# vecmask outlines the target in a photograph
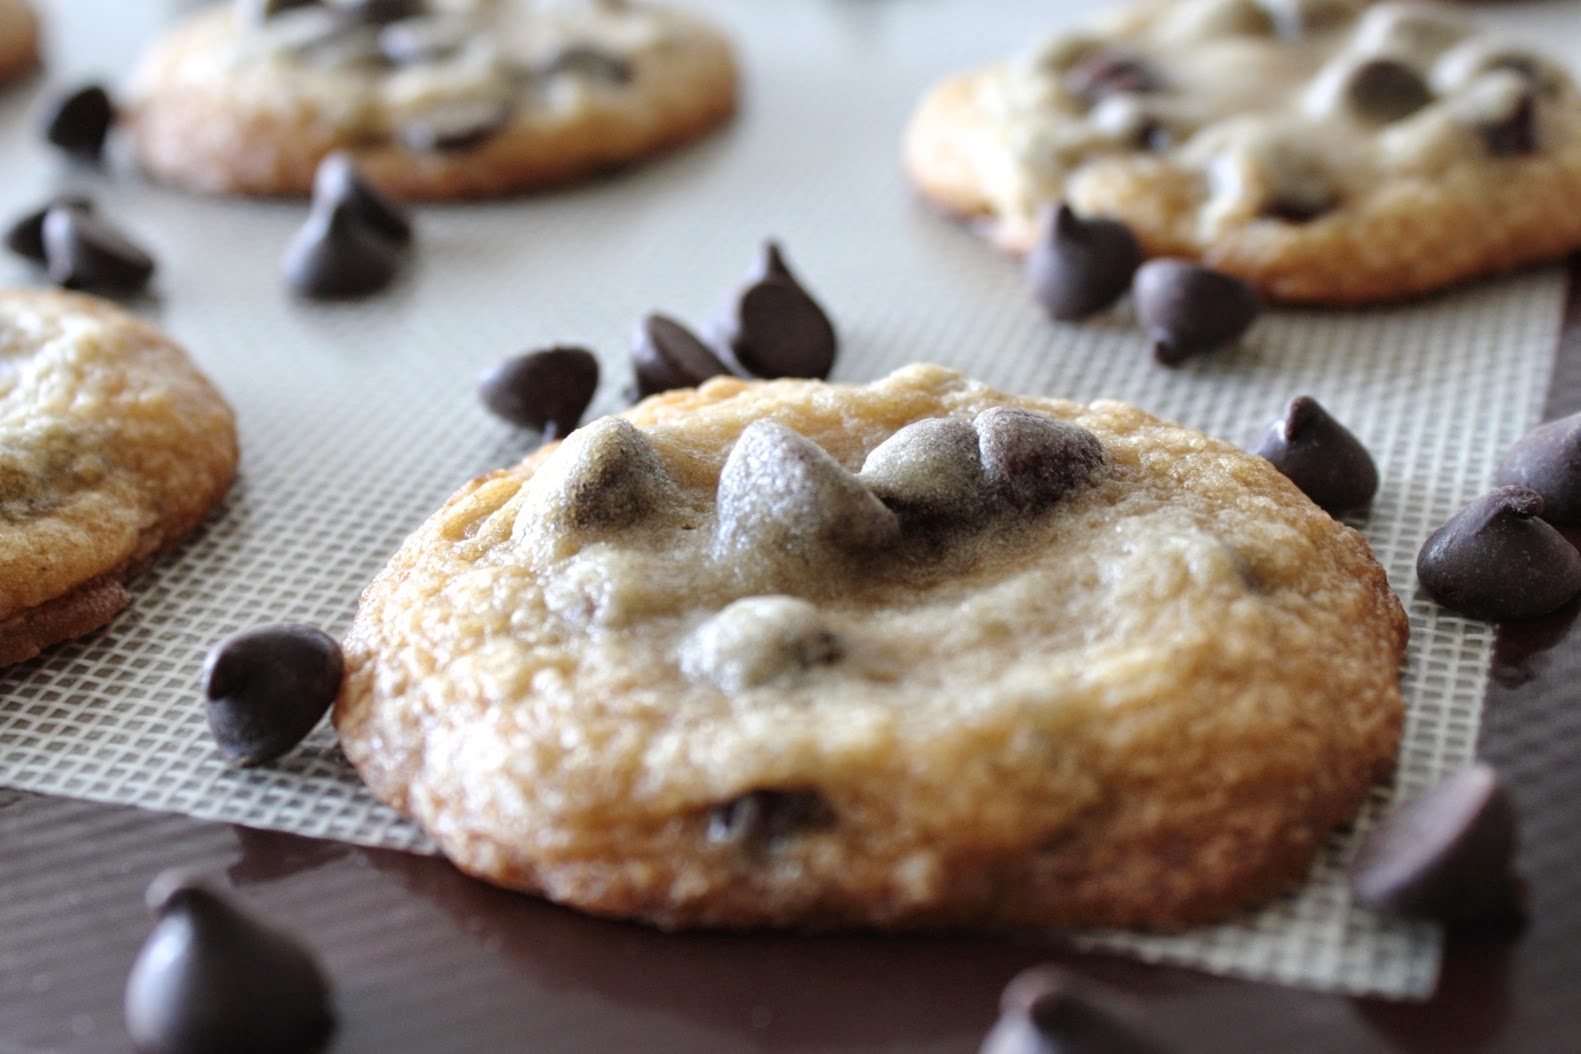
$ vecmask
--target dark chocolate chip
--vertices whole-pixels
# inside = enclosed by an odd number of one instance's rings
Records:
[[[42,266],[46,261],[43,237],[43,226],[45,217],[52,208],[67,208],[88,213],[95,211],[92,200],[82,195],[62,195],[49,202],[42,207],[19,218],[7,229],[4,239],[7,248],[18,255]]]
[[[1451,775],[1433,789],[1407,802],[1369,834],[1348,869],[1351,894],[1361,906],[1377,912],[1462,926],[1510,921],[1519,916],[1524,898],[1523,884],[1512,869],[1517,837],[1517,822],[1513,804],[1496,771],[1482,763]]]
[[[49,279],[62,287],[109,293],[130,294],[144,289],[155,270],[155,260],[123,232],[96,214],[67,205],[48,209],[40,229]]]
[[[1152,66],[1139,57],[1119,52],[1100,50],[1090,55],[1076,64],[1066,73],[1064,83],[1069,92],[1090,105],[1094,105],[1108,97],[1119,94],[1143,94],[1157,91],[1163,86]]]
[[[422,152],[462,152],[477,148],[503,131],[512,122],[513,112],[511,106],[503,100],[463,100],[434,106],[401,130],[401,141],[410,149]]]
[[[1417,558],[1417,574],[1422,586],[1437,603],[1469,617],[1495,621],[1536,617],[1558,609],[1581,593],[1581,555],[1557,530],[1540,518],[1544,501],[1538,492],[1519,485],[1498,488],[1473,502],[1427,539]]]
[[[710,842],[744,848],[780,849],[789,839],[806,832],[832,826],[836,815],[827,800],[816,790],[760,789],[740,796],[718,806],[709,813],[707,836]]]
[[[378,45],[385,59],[392,64],[407,65],[439,61],[454,55],[467,40],[469,32],[465,22],[439,17],[428,16],[403,19],[383,26],[378,33]]]
[[[1027,258],[1026,279],[1035,300],[1055,319],[1080,320],[1111,305],[1125,293],[1142,259],[1140,244],[1128,227],[1119,221],[1098,217],[1083,220],[1063,203],[1050,215],[1042,235]]]
[[[828,316],[790,271],[777,244],[770,242],[766,244],[755,275],[716,317],[715,330],[719,341],[743,368],[757,376],[771,378],[787,377],[826,378],[833,367],[838,345],[835,329]]]
[[[300,743],[322,718],[340,691],[344,670],[341,649],[334,639],[316,628],[298,623],[270,623],[242,630],[225,637],[211,647],[204,661],[203,678],[209,728],[227,762],[242,768],[274,761]]]
[[[334,6],[362,23],[372,25],[383,25],[423,15],[426,8],[425,0],[336,0]]]
[[[541,516],[555,530],[599,530],[631,526],[660,508],[675,504],[675,485],[658,453],[642,431],[620,417],[604,417],[572,432],[552,458],[534,477],[535,490],[546,497]]]
[[[905,425],[868,453],[859,478],[887,506],[908,517],[935,521],[952,520],[976,523],[989,512],[993,492],[985,476],[981,462],[979,430],[970,422],[954,417],[927,418]]]
[[[1165,1054],[1167,1048],[1146,1032],[1129,1011],[1120,1007],[1114,999],[1054,967],[1036,967],[1019,973],[1006,988],[1001,999],[1001,1017],[980,1046],[980,1054]]]
[[[1538,152],[1537,113],[1537,99],[1535,91],[1527,90],[1520,94],[1514,104],[1503,117],[1478,127],[1490,154],[1496,157],[1526,156]]]
[[[1311,194],[1288,193],[1277,194],[1265,204],[1261,214],[1267,217],[1297,224],[1308,223],[1334,210],[1339,202],[1339,197],[1330,190],[1321,193]]]
[[[552,56],[537,69],[538,74],[543,77],[572,76],[614,84],[627,84],[633,79],[634,71],[631,63],[620,56],[598,47],[584,43],[575,43],[567,46]]]
[[[1379,480],[1375,463],[1359,440],[1309,396],[1298,396],[1289,402],[1282,418],[1272,421],[1252,446],[1252,452],[1267,459],[1320,507],[1335,515],[1367,505],[1376,492]]]
[[[405,247],[411,243],[413,236],[412,224],[402,207],[369,184],[362,176],[348,152],[338,151],[327,156],[320,164],[315,174],[313,196],[315,206],[326,207],[343,204],[371,230],[398,246]]]
[[[1395,59],[1378,57],[1363,61],[1351,71],[1344,89],[1346,98],[1353,109],[1365,119],[1377,122],[1393,122],[1408,116],[1432,102],[1432,91],[1419,73],[1410,66]]]
[[[48,102],[43,111],[41,124],[45,140],[77,159],[92,163],[100,160],[109,131],[115,120],[115,107],[106,89],[96,84],[88,84],[62,94]]]
[[[1537,491],[1543,498],[1543,519],[1549,523],[1581,527],[1581,412],[1538,426],[1512,446],[1496,468],[1495,481],[1498,485],[1521,485]]]
[[[1154,356],[1164,365],[1176,365],[1192,355],[1208,352],[1239,341],[1261,310],[1261,301],[1255,289],[1243,280],[1191,262],[1174,259],[1158,259],[1147,262],[1137,271],[1132,287],[1138,315],[1152,340]]]
[[[1101,441],[1086,429],[1039,413],[997,406],[979,414],[974,423],[979,436],[979,452],[984,473],[996,492],[1017,508],[1031,512],[1048,507],[1069,492],[1090,480],[1104,463],[1105,455]]]
[[[282,270],[288,286],[298,294],[315,299],[343,299],[368,295],[388,286],[399,270],[400,250],[386,235],[365,221],[359,208],[350,201],[327,201],[313,208],[304,224],[288,243],[282,259]]]
[[[220,894],[180,874],[168,872],[155,879],[147,898],[157,920],[131,968],[124,995],[125,1022],[135,1048],[145,1054],[204,1054],[223,1050],[229,1054],[305,1054],[322,1049],[334,1026],[329,983],[311,952],[293,937],[250,916]]]
[[[237,7],[240,18],[246,22],[254,24],[263,22],[291,9],[320,5],[323,0],[238,0]]]
[[[730,371],[708,347],[680,322],[662,314],[651,314],[642,319],[632,337],[630,351],[639,395],[643,397],[667,390],[695,386],[714,376],[728,375]]]
[[[599,378],[599,363],[591,351],[578,347],[553,347],[508,358],[486,371],[479,380],[479,394],[485,406],[496,415],[515,425],[541,431],[546,440],[562,438],[577,428],[596,390]]]

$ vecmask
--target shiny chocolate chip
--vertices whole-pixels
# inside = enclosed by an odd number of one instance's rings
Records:
[[[1235,343],[1242,337],[1261,311],[1261,298],[1250,284],[1238,278],[1182,259],[1156,259],[1143,264],[1136,274],[1132,287],[1138,316],[1151,338],[1155,357],[1164,365],[1176,365],[1189,357]]]
[[[1521,486],[1502,486],[1471,503],[1427,539],[1417,558],[1417,574],[1423,589],[1439,604],[1473,618],[1496,621],[1535,617],[1552,612],[1581,594],[1581,554],[1553,527],[1541,519],[1543,500],[1538,492]]]
[[[250,767],[271,762],[299,744],[323,717],[340,691],[344,670],[341,649],[335,640],[314,627],[297,623],[272,623],[249,628],[227,636],[211,647],[204,661],[203,679],[209,728],[224,758],[234,766]]]
[[[412,224],[403,207],[380,192],[365,180],[348,152],[338,151],[327,156],[316,169],[312,194],[315,206],[328,207],[343,205],[372,232],[383,237],[396,246],[405,247],[413,240]]]
[[[1001,998],[1001,1015],[979,1049],[980,1054],[1164,1054],[1168,1050],[1117,1000],[1053,966],[1028,968],[1010,981]]]
[[[413,151],[447,153],[470,151],[482,145],[510,126],[513,116],[512,107],[505,100],[480,99],[458,101],[435,105],[418,118],[401,129],[400,135],[402,143]]]
[[[1041,237],[1026,260],[1026,280],[1035,300],[1056,320],[1078,320],[1109,307],[1126,292],[1142,259],[1141,247],[1131,230],[1120,221],[1099,217],[1081,219],[1068,206],[1061,204],[1049,217]]]
[[[40,265],[46,265],[43,231],[44,219],[50,210],[56,208],[71,209],[88,213],[94,212],[95,206],[87,196],[67,194],[57,197],[43,206],[20,217],[5,231],[4,242],[7,248],[14,253]]]
[[[1423,77],[1409,65],[1392,58],[1378,57],[1365,60],[1351,69],[1344,87],[1345,98],[1354,112],[1368,121],[1386,123],[1403,119],[1432,102],[1433,94]]]
[[[826,378],[831,371],[838,348],[837,334],[828,316],[790,270],[777,243],[767,242],[757,268],[745,287],[730,300],[716,316],[712,333],[744,369],[757,376],[770,378],[787,377]]]
[[[1078,62],[1065,73],[1064,83],[1066,90],[1089,105],[1095,105],[1110,96],[1120,94],[1141,94],[1157,91],[1163,86],[1152,65],[1139,57],[1116,51],[1099,50]]]
[[[67,205],[49,208],[40,227],[47,271],[50,280],[63,287],[112,294],[131,294],[142,290],[153,275],[156,265],[152,257],[116,226],[94,213]]]
[[[1494,475],[1497,485],[1520,485],[1538,492],[1543,500],[1543,519],[1549,523],[1581,527],[1581,412],[1538,426],[1512,446],[1500,462]]]
[[[747,793],[715,807],[708,815],[707,837],[710,842],[737,848],[764,849],[780,849],[795,836],[831,826],[837,817],[827,799],[817,791],[800,789],[761,789]]]
[[[147,900],[157,920],[131,967],[124,995],[125,1022],[134,1047],[143,1054],[310,1054],[323,1048],[335,1024],[328,980],[312,953],[294,937],[256,919],[214,889],[179,873],[165,872],[150,885]]]
[[[546,440],[562,438],[577,428],[596,390],[600,373],[598,361],[591,351],[579,347],[561,346],[525,353],[505,360],[486,371],[479,379],[479,396],[492,413],[513,424],[542,432]]]
[[[42,112],[41,125],[44,137],[48,142],[77,159],[92,163],[99,162],[107,137],[116,117],[114,105],[107,90],[98,84],[88,84],[58,95],[47,102]]]
[[[607,50],[585,43],[575,43],[565,47],[546,60],[536,71],[541,77],[571,76],[597,82],[619,85],[628,83],[633,79],[634,71],[631,63],[622,57]]]
[[[1281,418],[1271,422],[1252,446],[1252,452],[1267,459],[1320,507],[1334,514],[1365,507],[1376,493],[1379,481],[1375,462],[1360,441],[1310,396],[1292,398]]]
[[[638,394],[642,397],[677,388],[693,387],[712,377],[730,374],[729,369],[704,343],[679,321],[663,314],[650,314],[641,321],[632,336],[630,350]]]
[[[296,293],[313,299],[347,299],[368,295],[389,286],[400,269],[401,248],[364,219],[360,206],[348,200],[328,200],[315,204],[303,226],[293,236],[282,257],[282,271],[288,286]]]
[[[1042,510],[1093,478],[1106,460],[1101,440],[1084,428],[1042,414],[1006,407],[994,407],[979,414],[974,422],[979,438],[979,453],[986,478],[997,494],[1015,508],[1029,512]]]
[[[1351,892],[1358,904],[1372,911],[1463,926],[1511,921],[1521,913],[1525,887],[1512,870],[1517,840],[1517,818],[1511,799],[1494,769],[1483,763],[1452,774],[1431,790],[1407,802],[1369,834],[1348,869]]]

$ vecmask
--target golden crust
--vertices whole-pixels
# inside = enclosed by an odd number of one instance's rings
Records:
[[[48,645],[102,626],[125,601],[120,582],[197,527],[222,498],[234,476],[238,454],[233,415],[222,397],[176,345],[154,327],[105,302],[70,292],[9,290],[0,292],[0,522],[0,661],[19,662]]]
[[[0,0],[0,82],[7,81],[36,67],[39,60],[39,27],[37,18],[27,0]]]
[[[812,438],[848,467],[906,422],[1008,404],[1076,422],[1103,439],[1107,474],[1045,516],[918,582],[880,583],[814,569],[801,590],[862,649],[886,653],[896,676],[846,683],[837,676],[728,694],[690,682],[675,670],[676,627],[733,599],[704,566],[638,527],[631,543],[564,543],[535,519],[533,482],[554,449],[470,483],[410,539],[366,591],[346,643],[348,679],[333,716],[345,751],[377,796],[416,817],[464,871],[604,915],[641,918],[663,926],[1176,927],[1228,915],[1299,881],[1328,832],[1352,818],[1370,783],[1391,769],[1403,719],[1397,677],[1407,631],[1404,613],[1360,537],[1313,506],[1263,460],[1120,403],[1077,404],[999,394],[938,367],[912,367],[867,387],[722,379],[650,399],[629,411],[684,492],[710,500],[724,453],[749,422],[770,417]],[[835,822],[763,852],[714,843],[705,835],[711,808],[763,787],[816,788],[834,808]],[[567,601],[592,567],[585,601]]]

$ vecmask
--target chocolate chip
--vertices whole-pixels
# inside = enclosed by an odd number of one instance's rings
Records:
[[[383,26],[378,33],[378,45],[385,59],[393,64],[406,65],[436,62],[454,55],[467,41],[470,31],[465,21],[439,16],[425,16],[403,19]]]
[[[597,358],[585,348],[562,346],[527,353],[507,359],[486,371],[479,380],[479,394],[486,407],[496,415],[515,425],[541,431],[546,440],[561,438],[577,428],[596,390],[600,373]]]
[[[1549,523],[1581,527],[1581,413],[1540,425],[1514,444],[1497,466],[1494,481],[1500,485],[1522,485],[1538,492],[1543,500],[1543,519]]]
[[[1535,92],[1528,90],[1520,94],[1502,117],[1477,126],[1490,154],[1495,157],[1526,156],[1537,152],[1539,146],[1537,127],[1537,100]]]
[[[717,314],[713,332],[743,368],[758,376],[770,378],[787,377],[826,378],[832,368],[839,343],[831,319],[791,273],[777,244],[768,242],[750,283]]]
[[[329,983],[311,952],[296,939],[250,916],[217,892],[185,876],[166,871],[148,888],[148,903],[157,918],[130,971],[124,997],[125,1022],[135,1048],[147,1054],[196,1054],[220,1050],[233,1054],[304,1054],[321,1049],[334,1026]]]
[[[536,70],[539,75],[546,78],[558,76],[572,76],[619,85],[628,83],[633,79],[634,71],[631,64],[623,58],[604,49],[585,43],[576,43],[565,47],[551,57]]]
[[[399,271],[401,255],[399,247],[377,228],[365,221],[360,207],[351,201],[326,201],[312,208],[306,221],[289,242],[282,258],[282,270],[288,286],[298,294],[315,299],[344,299],[367,295],[387,287]]]
[[[1166,1048],[1150,1035],[1117,1001],[1055,967],[1036,967],[1019,973],[1006,988],[1001,999],[1001,1016],[980,1047],[980,1054],[1165,1054]]]
[[[239,17],[244,21],[251,24],[261,23],[286,11],[303,7],[315,7],[320,5],[323,0],[238,0],[236,5]]]
[[[1411,800],[1371,832],[1348,869],[1351,892],[1358,903],[1371,911],[1462,926],[1510,921],[1519,915],[1524,897],[1524,886],[1512,869],[1517,837],[1517,822],[1513,804],[1496,771],[1482,763],[1451,775],[1431,790]]]
[[[536,515],[554,529],[569,532],[627,527],[676,500],[674,484],[659,456],[645,435],[627,420],[606,416],[572,432],[545,465],[540,468],[532,480]]]
[[[430,108],[418,119],[402,128],[400,135],[404,146],[418,152],[462,152],[477,148],[500,133],[511,124],[513,117],[512,107],[503,100],[481,99],[443,103]]]
[[[811,790],[759,789],[748,793],[717,806],[709,813],[707,835],[709,842],[740,848],[779,849],[794,836],[833,825],[836,817],[831,805],[819,792]]]
[[[675,388],[693,387],[714,376],[727,375],[731,372],[708,347],[680,322],[662,314],[650,314],[644,318],[633,333],[630,350],[639,396],[643,397]]]
[[[342,150],[325,157],[316,170],[313,188],[314,206],[330,207],[343,204],[369,229],[399,247],[409,246],[413,238],[413,227],[402,206],[381,193],[363,178],[350,155]]]
[[[791,675],[836,662],[844,655],[844,647],[813,604],[798,598],[776,595],[749,597],[732,602],[700,626],[682,645],[681,666],[690,677],[705,679],[727,694],[742,691]]]
[[[425,13],[426,0],[333,0],[334,6],[362,23],[373,25],[383,25],[419,16]]]
[[[1125,293],[1142,261],[1141,247],[1130,229],[1119,221],[1100,217],[1081,219],[1063,203],[1049,217],[1042,235],[1027,258],[1026,279],[1035,300],[1055,319],[1080,320],[1111,305]]]
[[[87,196],[67,194],[56,198],[39,208],[19,218],[7,229],[4,239],[5,246],[18,255],[40,265],[47,263],[43,240],[43,226],[45,217],[51,208],[65,208],[93,214],[95,206]]]
[[[91,290],[104,293],[127,294],[138,292],[145,287],[155,270],[155,260],[123,232],[96,214],[67,205],[51,208],[46,212],[41,229],[47,270],[50,280],[66,288]]]
[[[1540,519],[1544,501],[1538,492],[1521,486],[1506,486],[1492,491],[1468,505],[1429,538],[1419,553],[1416,570],[1422,586],[1434,600],[1446,607],[1473,618],[1495,621],[1536,617],[1558,609],[1581,593],[1581,555],[1556,529]]]
[[[948,417],[920,420],[902,427],[869,453],[858,478],[886,505],[904,515],[934,519],[972,519],[982,512],[992,493],[982,471],[977,430],[969,421]]]
[[[209,728],[227,762],[242,768],[271,762],[296,746],[315,727],[338,695],[345,670],[341,650],[335,640],[316,628],[298,623],[272,623],[249,628],[229,635],[212,646],[204,660],[203,677]]]
[[[1036,512],[1049,506],[1074,489],[1088,482],[1106,461],[1101,440],[1084,428],[1038,413],[1006,407],[996,407],[979,413],[974,422],[978,434],[981,463],[990,486],[1016,509]]]
[[[115,108],[107,91],[99,84],[87,84],[49,100],[43,111],[41,125],[46,140],[63,151],[82,161],[97,163],[100,159],[107,136],[115,119]]]
[[[1158,259],[1147,262],[1137,271],[1132,287],[1138,316],[1152,339],[1154,356],[1164,365],[1176,365],[1192,355],[1208,352],[1240,340],[1260,312],[1262,303],[1255,289],[1243,280],[1185,260]]]
[[[1289,402],[1282,418],[1272,421],[1250,449],[1265,458],[1323,510],[1336,514],[1363,507],[1370,502],[1378,487],[1378,473],[1372,458],[1360,441],[1309,396],[1298,396]]]
[[[1079,61],[1066,72],[1064,80],[1066,90],[1089,105],[1095,105],[1110,96],[1125,93],[1139,94],[1159,91],[1162,84],[1152,66],[1139,57],[1115,51],[1100,50]]]
[[[1362,61],[1350,71],[1344,88],[1345,98],[1355,113],[1367,120],[1384,123],[1400,120],[1432,102],[1433,93],[1421,75],[1409,65],[1391,58],[1378,57]]]

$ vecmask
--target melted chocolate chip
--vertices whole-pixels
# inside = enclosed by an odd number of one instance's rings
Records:
[[[511,106],[503,100],[465,100],[435,106],[401,130],[401,141],[410,149],[422,152],[461,152],[475,149],[496,136],[510,125],[514,115]]]
[[[726,347],[743,368],[758,376],[770,378],[787,377],[826,378],[832,368],[839,342],[829,317],[792,274],[777,244],[769,242],[749,283],[719,313],[714,326],[719,344]]]
[[[715,807],[708,815],[707,837],[710,842],[739,848],[760,849],[778,849],[795,836],[833,825],[836,817],[831,805],[819,792],[812,790],[761,789],[750,792]]]
[[[1063,83],[1070,93],[1092,106],[1110,96],[1123,93],[1138,94],[1154,92],[1161,88],[1162,84],[1152,66],[1139,57],[1118,52],[1100,50],[1083,59],[1068,70]]]
[[[1506,486],[1492,491],[1468,505],[1428,539],[1419,553],[1416,570],[1422,586],[1437,603],[1469,617],[1495,621],[1535,617],[1554,611],[1581,593],[1581,555],[1556,529],[1540,519],[1544,502],[1538,492],[1519,486]]]
[[[123,232],[96,214],[67,205],[49,208],[40,227],[48,275],[53,282],[66,288],[84,289],[113,294],[130,294],[144,289],[155,270],[155,260]]]
[[[44,219],[50,210],[56,208],[70,209],[91,214],[96,209],[91,199],[80,195],[63,195],[52,200],[42,207],[19,218],[7,229],[3,241],[10,251],[40,265],[46,265],[43,231]]]
[[[659,314],[650,314],[643,319],[632,336],[630,353],[636,377],[637,393],[643,397],[667,390],[695,386],[712,377],[731,373],[724,363],[684,325],[671,317]]]
[[[732,602],[700,626],[682,646],[682,667],[690,677],[705,679],[724,692],[738,692],[839,661],[845,650],[816,607],[807,601],[787,595],[751,596]]]
[[[1363,507],[1370,502],[1378,487],[1378,473],[1372,458],[1360,441],[1310,397],[1301,395],[1288,403],[1283,417],[1271,423],[1252,447],[1252,452],[1267,459],[1320,507],[1335,514]]]
[[[674,484],[657,452],[641,431],[622,418],[604,417],[572,432],[533,480],[534,491],[546,498],[541,516],[556,529],[573,531],[627,527],[652,514],[656,508],[674,502]]]
[[[596,357],[585,348],[562,346],[526,353],[503,361],[485,372],[479,380],[479,394],[485,406],[496,415],[515,425],[541,431],[545,440],[562,438],[577,428],[597,388],[600,370]]]
[[[1517,820],[1511,800],[1495,770],[1481,764],[1451,775],[1433,789],[1407,802],[1368,836],[1348,870],[1352,895],[1360,905],[1377,912],[1459,925],[1505,922],[1518,916],[1524,896],[1523,885],[1512,869],[1517,835]]]
[[[1147,262],[1137,271],[1132,287],[1138,315],[1152,339],[1154,356],[1164,365],[1176,365],[1192,355],[1208,352],[1239,340],[1259,314],[1262,302],[1255,289],[1243,280],[1185,260],[1159,259]]]
[[[219,640],[207,653],[203,674],[209,728],[227,762],[242,768],[272,762],[296,746],[315,727],[338,695],[344,674],[343,654],[335,640],[316,628],[298,623],[272,623],[246,629]]]
[[[1111,305],[1125,293],[1143,257],[1139,243],[1128,227],[1115,220],[1098,217],[1083,220],[1067,206],[1062,204],[1053,212],[1026,262],[1026,278],[1035,300],[1055,319],[1080,320]]]
[[[1525,486],[1539,493],[1543,501],[1543,519],[1549,523],[1581,527],[1581,413],[1540,425],[1514,444],[1498,465],[1495,475],[1496,484]]]
[[[47,141],[77,159],[92,163],[99,161],[109,132],[115,120],[115,107],[106,89],[96,84],[88,84],[63,94],[50,101],[43,110],[42,131]]]
[[[344,206],[368,229],[398,247],[408,246],[413,238],[413,228],[410,220],[401,206],[378,191],[364,179],[348,152],[338,151],[327,156],[318,166],[313,184],[313,200],[316,206],[327,207]]]
[[[1014,507],[1026,511],[1039,511],[1058,501],[1061,497],[1090,480],[1105,462],[1104,448],[1096,436],[1082,428],[1039,413],[997,406],[979,414],[974,423],[979,436],[979,451],[984,473],[994,490]]]
[[[1165,1054],[1166,1048],[1151,1036],[1117,1002],[1055,967],[1036,967],[1019,973],[1007,986],[1001,1000],[1001,1017],[980,1046],[980,1054]]]
[[[536,70],[541,77],[573,76],[616,85],[629,83],[633,79],[634,71],[630,63],[620,56],[601,48],[585,43],[579,43],[566,46],[547,60]]]
[[[145,1054],[305,1054],[322,1049],[334,1025],[328,981],[312,954],[294,938],[251,917],[220,894],[184,876],[167,871],[149,887],[148,902],[157,919],[130,971],[124,997],[125,1022],[135,1048]]]
[[[1424,79],[1415,69],[1395,59],[1379,57],[1363,61],[1350,71],[1344,90],[1346,99],[1354,112],[1365,119],[1381,123],[1393,122],[1404,118],[1432,102],[1433,94]]]
[[[902,427],[868,454],[859,478],[887,506],[908,516],[934,520],[969,520],[983,512],[992,494],[981,467],[978,431],[970,421],[947,417],[921,420]]]

